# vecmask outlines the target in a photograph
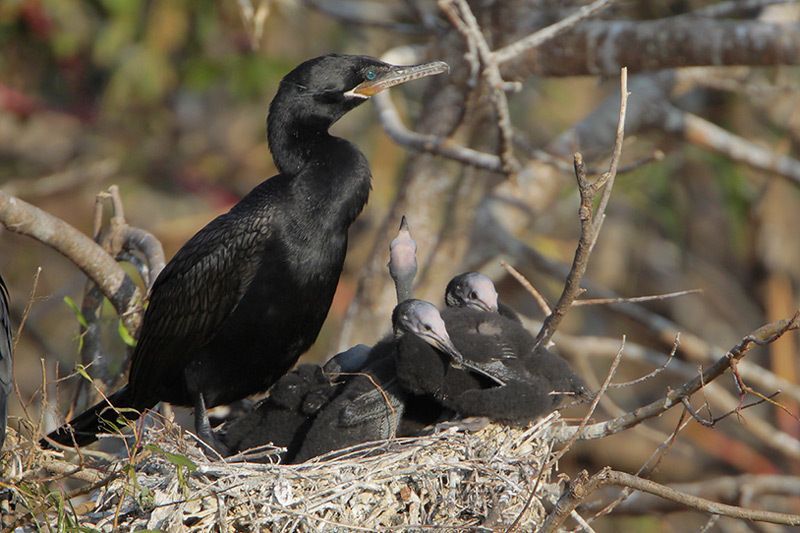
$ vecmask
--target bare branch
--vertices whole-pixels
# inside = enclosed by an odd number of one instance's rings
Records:
[[[674,358],[675,355],[680,344],[680,335],[676,335],[675,341],[667,359],[662,366],[658,367],[651,372],[639,378],[629,381],[621,383],[613,383],[609,385],[609,388],[622,388],[638,384],[646,381],[654,377],[662,372],[667,368]]]
[[[543,295],[518,271],[515,268],[504,261],[500,261],[500,265],[504,268],[529,292],[546,316],[552,312],[550,307]]]
[[[797,65],[800,61],[797,51],[800,46],[800,35],[794,26],[744,20],[723,20],[678,15],[674,17],[651,20],[588,20],[533,49],[506,62],[505,67],[512,70],[518,76],[533,74],[544,76],[564,76],[587,75],[614,76],[623,64],[635,72],[656,71],[681,67],[751,65],[765,67],[775,65]]]
[[[430,134],[423,134],[409,130],[402,122],[396,108],[392,102],[387,91],[374,95],[373,101],[378,111],[378,117],[386,133],[396,142],[401,145],[414,150],[430,153],[460,162],[467,165],[500,173],[503,172],[502,162],[498,156],[469,148],[459,144],[449,139]]]
[[[755,345],[763,345],[774,341],[788,331],[798,329],[800,313],[788,320],[783,320],[767,324],[746,337],[715,363],[707,369],[699,376],[681,386],[669,392],[663,397],[624,415],[608,421],[588,426],[579,432],[576,427],[566,427],[562,429],[556,439],[564,442],[571,440],[576,433],[580,433],[579,439],[595,439],[616,433],[640,423],[645,420],[658,416],[676,405],[681,404],[682,398],[690,396],[724,373],[731,365],[731,361],[738,361]],[[800,442],[795,441],[785,450],[795,456],[800,456]]]
[[[747,474],[735,476],[726,476],[690,483],[680,483],[670,484],[669,487],[683,493],[731,504],[750,504],[754,498],[760,495],[777,495],[800,496],[800,477],[785,475],[758,475]],[[661,513],[682,510],[683,506],[672,500],[666,500],[649,494],[641,494],[631,498],[617,507],[617,512],[623,514],[640,514]]]
[[[539,530],[542,533],[549,533],[556,530],[573,509],[597,489],[606,485],[628,487],[666,499],[685,507],[708,513],[742,519],[788,525],[800,525],[800,515],[758,510],[724,504],[682,492],[670,487],[623,472],[605,468],[590,479],[584,470],[572,481]]]
[[[668,131],[682,135],[687,141],[727,156],[736,161],[741,162],[755,169],[770,172],[788,179],[796,185],[800,185],[800,161],[791,157],[779,154],[745,139],[726,130],[696,115],[681,110],[668,104],[664,104],[667,111],[665,125]]]
[[[470,48],[475,49],[483,66],[483,75],[489,90],[489,96],[496,113],[499,133],[499,153],[503,169],[507,174],[512,175],[519,171],[520,166],[513,153],[513,133],[505,90],[505,83],[501,76],[498,64],[466,0],[440,0],[439,4],[441,8],[448,16],[454,25],[471,44]]]
[[[140,316],[134,312],[141,303],[142,296],[139,290],[113,258],[89,238],[65,222],[19,199],[0,191],[0,221],[7,229],[33,238],[53,248],[70,260],[98,285],[122,318],[129,331],[138,331]]]
[[[573,302],[572,306],[605,305],[615,303],[639,303],[651,301],[656,301],[688,295],[702,293],[703,289],[691,289],[689,290],[679,291],[656,295],[625,298],[607,298],[585,299],[579,299]]]
[[[615,178],[622,149],[628,92],[627,87],[627,68],[622,68],[620,75],[620,101],[619,114],[613,153],[608,171],[593,183],[587,182],[582,156],[575,153],[575,170],[580,196],[579,218],[581,227],[580,236],[571,268],[561,295],[553,311],[545,320],[536,338],[537,346],[546,345],[551,338],[569,308],[582,291],[580,285],[587,268],[590,254],[598,236]],[[604,186],[603,194],[595,214],[592,216],[594,196]]]

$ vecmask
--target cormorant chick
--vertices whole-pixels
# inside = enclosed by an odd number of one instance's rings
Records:
[[[84,445],[94,441],[101,427],[100,416],[109,404],[125,409],[124,416],[130,419],[161,401],[195,407],[195,425],[200,436],[213,444],[214,437],[207,422],[206,407],[225,404],[264,390],[277,381],[315,341],[329,309],[341,273],[347,247],[348,229],[366,204],[371,184],[371,173],[365,156],[350,142],[329,134],[328,129],[341,117],[378,92],[398,84],[449,70],[442,61],[415,66],[394,66],[366,56],[326,55],[304,62],[284,77],[267,115],[267,139],[279,174],[260,184],[228,212],[215,219],[189,240],[165,267],[152,287],[126,386],[47,436],[58,443]]]
[[[496,361],[490,361],[491,357],[483,357],[484,353],[503,353],[504,348],[492,338],[474,338],[457,330],[461,339],[452,338],[452,342],[459,351],[465,350],[464,358],[473,363],[479,359],[481,365],[500,375],[505,383],[499,386],[492,380],[470,371],[453,367],[449,356],[440,351],[437,344],[428,341],[428,337],[414,335],[396,351],[398,380],[403,388],[415,394],[434,398],[443,406],[465,416],[484,416],[496,420],[517,423],[525,423],[552,410],[554,399],[549,393],[551,389],[548,382],[539,376],[529,374],[517,359],[498,357]],[[424,323],[436,331],[441,331],[448,319],[429,303],[429,318],[435,310],[438,320],[417,319],[417,323]],[[442,335],[448,335],[449,326]],[[510,320],[500,317],[507,322],[514,325]]]
[[[399,352],[412,351],[422,347],[430,351],[429,343],[441,350],[450,358],[460,357],[449,338],[438,311],[432,304],[418,300],[406,300],[395,307],[392,317],[393,334],[375,345],[368,356],[368,363],[362,370],[363,374],[351,376],[342,391],[320,414],[314,422],[296,458],[300,462],[333,450],[345,448],[364,442],[390,438],[397,434],[400,423],[404,424],[403,431],[408,433],[437,420],[441,412],[440,406],[421,398],[414,398],[398,385],[396,363]],[[410,412],[406,412],[407,405],[413,408]]]
[[[515,311],[500,301],[494,284],[488,276],[478,272],[467,272],[458,275],[451,279],[446,288],[445,295],[445,302],[448,307],[467,307],[487,312],[497,313],[516,322],[521,323],[519,316]]]
[[[7,409],[8,399],[12,390],[12,381],[13,377],[12,366],[12,330],[10,320],[8,291],[2,276],[0,276],[0,450],[1,450],[5,439],[7,423]]]
[[[303,364],[279,379],[270,389],[269,396],[257,405],[253,411],[229,423],[221,434],[220,440],[230,454],[255,448],[267,444],[271,444],[287,449],[280,455],[282,464],[292,462],[317,414],[339,390],[340,385],[331,381],[330,377],[319,365]]]

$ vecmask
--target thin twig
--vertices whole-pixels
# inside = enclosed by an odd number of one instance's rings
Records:
[[[543,295],[517,270],[506,262],[501,260],[500,265],[504,268],[530,293],[545,315],[549,315],[552,311]]]
[[[545,346],[549,342],[567,311],[582,291],[580,285],[588,265],[588,261],[605,215],[605,210],[611,193],[621,154],[624,137],[624,128],[628,94],[627,87],[627,69],[622,67],[620,75],[620,107],[614,147],[608,171],[593,182],[587,180],[582,155],[575,153],[575,170],[580,196],[579,218],[581,227],[579,240],[571,268],[561,295],[552,313],[546,317],[536,339],[536,346]],[[596,212],[592,214],[595,195],[604,186],[603,193]]]
[[[630,381],[618,383],[613,383],[609,385],[609,388],[622,388],[642,383],[656,376],[665,370],[673,359],[680,344],[680,335],[677,334],[673,346],[667,359],[662,366],[655,369],[649,373],[636,379]]]
[[[675,406],[682,403],[682,398],[690,396],[724,373],[727,369],[731,368],[731,361],[738,361],[755,345],[763,345],[774,341],[788,331],[798,329],[800,312],[789,319],[770,323],[760,328],[744,338],[725,355],[707,369],[699,376],[679,387],[668,392],[665,396],[622,416],[603,422],[588,426],[583,429],[578,429],[574,427],[564,427],[554,439],[566,442],[570,440],[579,433],[579,439],[594,439],[617,433],[651,418],[658,416]],[[800,454],[800,442],[795,441],[787,448],[781,448],[788,453],[792,450],[796,450],[796,454]]]
[[[619,303],[638,303],[652,301],[656,301],[688,295],[702,293],[704,289],[692,289],[662,294],[627,298],[622,297],[616,298],[577,299],[572,303],[573,307],[591,305],[605,305]]]

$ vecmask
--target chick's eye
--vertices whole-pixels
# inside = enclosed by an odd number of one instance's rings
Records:
[[[432,331],[432,327],[428,324],[424,324],[424,330],[428,332]]]
[[[478,299],[478,297],[477,292],[473,291],[469,295],[471,299]]]
[[[376,70],[372,69],[368,69],[365,73],[365,78],[370,81],[374,80],[377,76]]]

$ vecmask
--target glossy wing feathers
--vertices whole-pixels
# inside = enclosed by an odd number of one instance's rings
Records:
[[[255,276],[263,248],[264,237],[269,235],[268,219],[264,217],[233,218],[226,214],[214,220],[185,244],[158,277],[152,289],[142,328],[142,333],[133,358],[129,381],[137,399],[143,398],[148,383],[160,383],[162,375],[171,368],[184,368],[193,353],[211,340],[225,320],[232,314]]]

